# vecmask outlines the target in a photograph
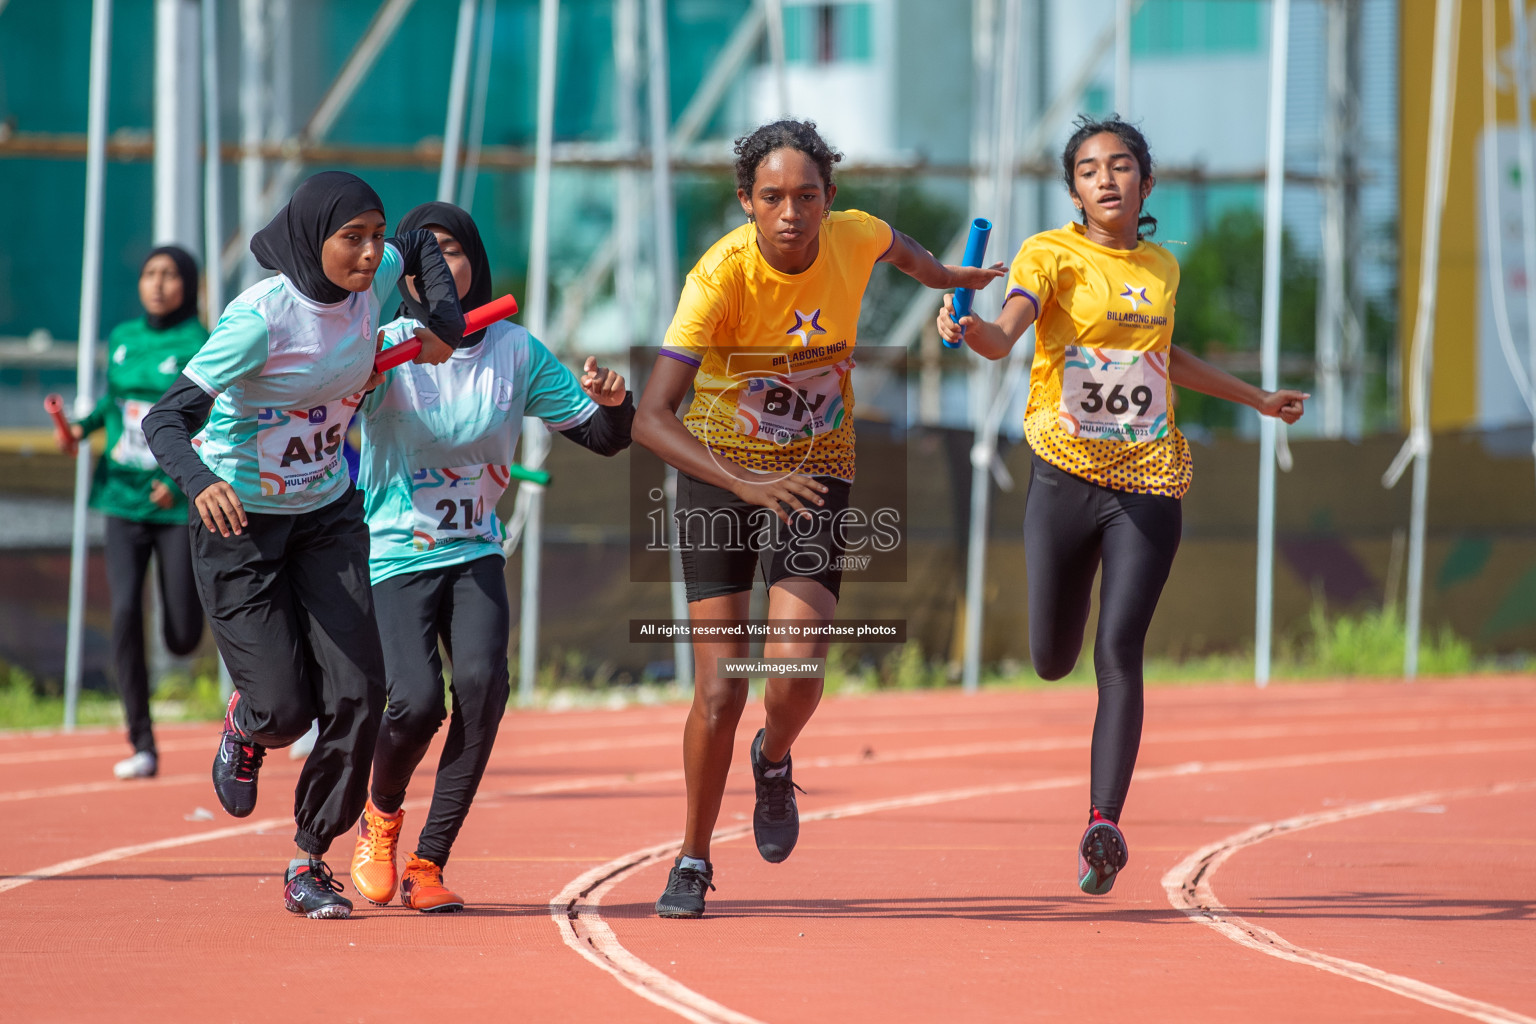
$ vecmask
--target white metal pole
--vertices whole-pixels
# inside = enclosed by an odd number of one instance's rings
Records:
[[[1131,32],[1132,0],[1116,0],[1115,19],[1115,55],[1114,100],[1115,110],[1122,119],[1128,120],[1132,118],[1131,73]]]
[[[1526,283],[1524,289],[1527,313],[1527,341],[1531,380],[1536,382],[1536,283],[1530,279],[1536,274],[1536,177],[1536,143],[1533,139],[1530,84],[1529,21],[1524,0],[1511,0],[1510,7],[1515,38],[1514,53],[1514,70],[1518,132],[1519,172],[1523,233],[1523,259]],[[1502,273],[1502,268],[1492,267],[1492,273]],[[1531,421],[1536,431],[1536,411]],[[1536,436],[1531,450],[1536,454]]]
[[[664,0],[646,0],[646,15],[649,135],[652,153],[652,202],[656,251],[655,290],[658,297],[654,307],[653,336],[659,343],[669,325],[677,293],[677,260],[669,136],[671,121],[668,69],[666,12]],[[681,562],[677,547],[675,520],[676,470],[668,467],[665,488],[673,540],[670,558],[672,569],[671,602],[673,619],[684,620],[688,617],[686,594],[681,578]],[[693,683],[692,647],[687,638],[678,638],[673,645],[675,677],[680,688],[691,689]]]
[[[620,341],[627,351],[643,333],[639,329],[639,291],[636,281],[636,267],[638,262],[640,187],[636,170],[628,166],[618,169],[614,214],[614,236],[618,252],[614,273],[615,296],[620,313],[619,325]],[[640,147],[640,127],[638,101],[640,70],[638,43],[640,24],[639,0],[615,0],[613,38],[615,62],[615,116],[618,142],[625,154],[634,154]]]
[[[267,91],[264,72],[269,49],[266,0],[240,0],[240,38],[241,48],[240,79],[241,140],[244,148],[239,173],[241,236],[247,241],[262,227],[265,216],[263,196],[266,173],[265,162],[259,151],[265,132]],[[253,255],[247,251],[242,254],[240,285],[247,288],[261,278],[263,272]]]
[[[210,328],[217,322],[223,307],[223,280],[219,258],[222,245],[222,224],[220,162],[220,102],[217,13],[218,0],[201,0],[201,13],[204,143],[203,196],[204,236],[204,277],[206,284],[207,317]]]
[[[203,81],[204,158],[203,204],[204,208],[204,272],[207,318],[210,329],[216,324],[223,310],[223,270],[221,256],[223,237],[221,198],[220,139],[220,115],[221,107],[219,83],[217,0],[201,0],[202,73]],[[219,676],[221,693],[226,700],[233,691],[233,681],[221,656],[219,657]]]
[[[443,141],[442,157],[436,199],[441,202],[453,202],[459,154],[464,131],[464,116],[474,32],[476,0],[460,0]]]
[[[1269,90],[1261,336],[1262,387],[1269,391],[1278,387],[1279,330],[1281,280],[1280,267],[1285,155],[1285,129],[1290,0],[1273,0],[1272,9]],[[1255,683],[1262,688],[1270,679],[1272,650],[1276,466],[1276,420],[1261,416],[1256,606]]]
[[[197,142],[199,131],[199,92],[193,85],[198,75],[198,0],[155,0],[155,19],[153,213],[153,239],[156,244],[170,242],[196,248],[199,197]]]
[[[1424,555],[1427,527],[1427,498],[1430,456],[1432,444],[1430,399],[1434,346],[1434,319],[1437,300],[1440,235],[1448,184],[1448,169],[1452,130],[1451,102],[1454,89],[1457,39],[1460,17],[1459,0],[1437,0],[1433,67],[1430,147],[1430,166],[1426,181],[1426,205],[1433,201],[1433,209],[1426,209],[1415,335],[1415,430],[1416,438],[1408,557],[1405,635],[1405,676],[1411,680],[1418,675],[1418,653],[1422,622]]]
[[[1450,110],[1454,86],[1460,0],[1437,0],[1431,79],[1431,105],[1417,306],[1410,351],[1409,399],[1410,435],[1382,481],[1387,488],[1395,485],[1411,460],[1415,469],[1411,500],[1405,621],[1404,675],[1411,680],[1417,676],[1419,638],[1421,633],[1423,574],[1429,459],[1432,443],[1430,428],[1430,400],[1441,227],[1448,185],[1449,158],[1452,129]]]
[[[542,341],[546,326],[548,299],[549,218],[560,5],[559,0],[540,0],[536,148],[528,289],[528,330]],[[519,654],[519,700],[526,703],[533,697],[537,671],[541,563],[542,559],[542,489],[525,481],[521,486],[528,510],[523,529],[523,565]],[[529,468],[539,468],[548,451],[548,433],[542,421],[535,417],[524,417],[522,463]]]
[[[477,48],[473,106],[470,115],[470,126],[460,184],[458,206],[471,212],[474,197],[483,141],[495,30],[496,0],[483,0]]]
[[[775,117],[786,117],[791,115],[786,66],[787,62],[784,17],[783,0],[762,0],[766,16],[767,36],[769,43],[769,51],[778,108]]]
[[[207,283],[207,324],[212,327],[224,311],[224,277],[218,256],[224,243],[223,209],[220,205],[220,171],[218,125],[220,102],[218,95],[218,0],[203,0],[203,278]]]
[[[973,440],[970,457],[972,467],[970,514],[967,535],[966,611],[963,638],[962,683],[964,692],[973,693],[978,690],[985,611],[986,560],[991,488],[991,470],[996,454],[997,427],[1000,419],[994,418],[996,367],[990,362],[972,353],[972,388]],[[995,66],[997,126],[990,178],[991,212],[995,230],[1004,249],[1011,235],[1013,176],[1018,134],[1022,0],[1004,0],[1002,32],[997,39],[998,53]],[[995,315],[999,303],[999,289],[984,291],[984,308]]]
[[[99,329],[104,183],[112,7],[111,0],[93,0],[91,28],[85,210],[77,355],[77,393],[74,411],[76,420],[87,416],[94,404],[95,349]],[[85,579],[87,558],[86,523],[91,463],[89,441],[82,441],[77,453],[71,543],[71,559],[66,646],[64,729],[69,732],[75,728],[82,674]]]
[[[1348,72],[1348,0],[1330,0],[1326,5],[1326,117],[1322,141],[1322,168],[1325,179],[1321,187],[1323,203],[1321,259],[1319,263],[1320,284],[1316,320],[1316,389],[1323,437],[1332,438],[1343,437],[1345,409],[1341,354],[1346,301],[1345,230],[1345,150],[1353,144],[1347,136]]]

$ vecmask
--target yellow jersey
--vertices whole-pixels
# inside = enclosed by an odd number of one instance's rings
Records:
[[[1174,423],[1173,387],[1168,375],[1179,268],[1174,255],[1145,239],[1132,250],[1117,250],[1090,241],[1076,222],[1027,238],[1011,266],[1005,301],[1027,301],[1036,305],[1036,342],[1025,421],[1026,438],[1036,454],[1050,464],[1090,482],[1115,490],[1182,498],[1193,476],[1189,445]]]
[[[821,224],[818,254],[810,267],[797,275],[782,274],[771,267],[757,248],[755,224],[747,223],[717,241],[689,272],[661,352],[697,367],[693,400],[683,420],[690,433],[713,452],[749,469],[769,473],[800,473],[852,481],[855,468],[851,369],[863,294],[874,265],[888,252],[894,240],[893,228],[879,219],[859,211],[834,212]]]

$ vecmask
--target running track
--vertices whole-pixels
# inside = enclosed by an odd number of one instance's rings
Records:
[[[240,822],[219,812],[208,779],[213,726],[162,728],[162,776],[149,783],[115,783],[109,765],[126,751],[116,734],[0,735],[0,804],[7,838],[0,851],[0,1021],[229,1021],[544,1021],[911,1022],[1102,1018],[1121,1021],[1536,1021],[1536,679],[1509,678],[1463,682],[1153,689],[1125,826],[1133,859],[1108,898],[1086,898],[1074,888],[1074,845],[1084,824],[1092,690],[829,698],[794,751],[805,824],[796,854],[782,866],[762,863],[750,842],[751,780],[739,770],[762,710],[748,708],[714,857],[718,888],[702,921],[661,921],[651,915],[681,828],[680,706],[508,715],[491,768],[446,877],[472,904],[464,914],[434,917],[363,905],[349,922],[308,922],[281,909],[281,872],[291,849],[290,797],[298,765],[275,751],[264,772],[258,814]],[[429,775],[420,773],[408,811],[406,850],[420,825]],[[344,876],[351,842],[341,839],[330,860]]]

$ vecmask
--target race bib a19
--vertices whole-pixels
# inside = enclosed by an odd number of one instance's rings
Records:
[[[361,400],[361,394],[305,410],[259,409],[257,416],[257,453],[262,493],[267,496],[300,491],[329,480],[343,470],[343,448],[352,417]]]
[[[1130,442],[1160,439],[1169,433],[1167,401],[1168,389],[1168,353],[1068,346],[1065,351],[1059,420],[1063,430],[1072,437]]]
[[[417,551],[430,550],[444,541],[476,538],[500,544],[504,538],[504,529],[495,509],[509,482],[508,466],[480,464],[474,466],[419,470],[413,474],[411,499],[414,511],[413,546]]]
[[[155,469],[158,463],[148,445],[143,429],[143,419],[155,403],[131,399],[122,399],[118,402],[122,419],[122,432],[111,454],[112,459],[120,465],[144,469]]]
[[[782,376],[749,378],[738,393],[735,422],[739,433],[783,445],[794,441],[821,435],[839,427],[847,414],[841,391],[843,380],[852,368],[852,359],[845,359],[836,365]]]

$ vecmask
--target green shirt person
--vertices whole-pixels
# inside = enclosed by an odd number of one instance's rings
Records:
[[[164,641],[171,653],[184,656],[197,647],[202,635],[203,617],[191,568],[186,499],[169,475],[158,466],[141,429],[144,416],[203,345],[208,333],[197,317],[198,271],[192,256],[176,246],[156,248],[142,265],[138,291],[145,316],[116,326],[108,340],[106,386],[101,399],[89,415],[71,427],[76,441],[104,429],[106,442],[94,470],[89,505],[106,516],[106,564],[112,603],[112,647],[117,680],[134,754],[113,768],[118,779],[153,777],[159,769],[149,708],[150,689],[145,654],[142,594],[151,556],[157,561]]]

